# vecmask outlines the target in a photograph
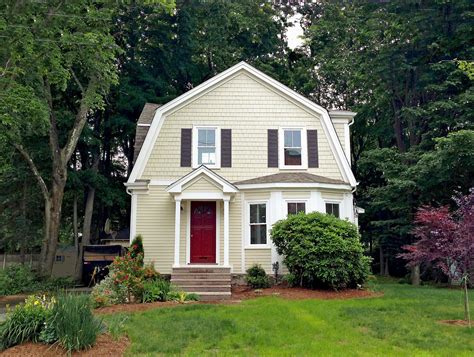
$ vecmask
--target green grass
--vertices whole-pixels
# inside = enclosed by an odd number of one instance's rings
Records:
[[[438,320],[463,318],[461,291],[455,290],[384,283],[379,286],[385,295],[379,298],[343,300],[310,300],[290,301],[275,297],[260,298],[233,305],[193,305],[151,310],[140,313],[107,317],[115,335],[126,332],[132,341],[127,355],[164,355],[168,354],[183,355],[283,355],[364,356],[368,355],[427,356],[474,356],[474,329],[437,324]]]

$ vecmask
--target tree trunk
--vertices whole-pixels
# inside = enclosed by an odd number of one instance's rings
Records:
[[[23,193],[21,203],[21,212],[23,219],[24,224],[26,224],[26,212],[27,190],[27,184],[26,179],[23,184]],[[20,258],[21,264],[25,265],[26,257],[26,248],[27,238],[25,233],[23,233],[21,238],[20,245]]]
[[[82,274],[82,259],[81,248],[79,243],[78,228],[78,214],[77,209],[78,205],[77,198],[77,193],[74,193],[73,202],[73,225],[74,237],[75,259],[76,257],[75,266],[75,275],[77,280],[81,280]]]
[[[420,284],[420,265],[416,264],[418,265],[413,266],[411,270],[411,281],[412,285],[417,286],[421,285]]]
[[[379,272],[381,276],[384,275],[384,258],[383,249],[381,245],[379,248],[379,254],[380,266],[380,270]]]
[[[385,260],[384,269],[384,276],[389,276],[389,271],[388,256]]]
[[[86,200],[84,216],[84,219],[82,235],[82,246],[90,244],[91,230],[92,219],[94,203],[95,195],[96,190],[95,185],[91,185],[89,188]],[[94,161],[92,167],[93,176],[97,175],[100,157],[99,154],[94,154]]]

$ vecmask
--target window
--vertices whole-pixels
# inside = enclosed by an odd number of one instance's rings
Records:
[[[339,218],[339,204],[337,203],[326,203],[326,212],[327,214],[331,214],[338,218]]]
[[[65,257],[61,255],[56,255],[56,259],[55,257],[56,262],[63,262],[65,261]]]
[[[249,216],[250,230],[250,245],[267,245],[267,236],[266,213],[266,203],[258,203],[256,204],[250,204],[249,206],[250,218]]]
[[[288,202],[287,205],[287,209],[288,215],[293,214],[297,214],[301,212],[305,213],[305,202]]]
[[[302,149],[301,130],[286,129],[288,130],[284,130],[284,164],[287,166],[302,166]]]
[[[196,167],[203,165],[213,168],[219,167],[220,163],[219,157],[220,149],[220,132],[218,128],[214,127],[194,127],[193,138],[193,166]]]

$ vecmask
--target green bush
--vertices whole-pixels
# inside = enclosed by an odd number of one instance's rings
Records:
[[[100,307],[123,303],[127,302],[127,288],[122,284],[116,284],[112,275],[108,275],[98,284],[94,286],[91,295],[94,307]]]
[[[57,338],[59,344],[69,352],[83,349],[91,347],[95,343],[97,336],[104,328],[103,323],[93,315],[91,308],[91,298],[87,295],[64,294],[58,297],[57,301],[54,305],[52,311],[52,316],[48,321],[54,328],[53,332]]]
[[[146,303],[148,302],[161,301],[169,301],[169,296],[172,290],[172,287],[170,282],[164,279],[159,279],[157,280],[148,280],[143,283],[143,294],[142,301]]]
[[[32,295],[27,298],[24,304],[17,305],[14,309],[8,312],[6,319],[0,326],[0,350],[2,350],[21,343],[29,341],[35,342],[41,340],[40,336],[46,320],[48,319],[51,314],[55,301],[52,297],[52,300],[45,296],[38,297]]]
[[[135,259],[139,260],[139,261],[143,266],[144,252],[142,236],[141,235],[137,235],[133,240],[130,246],[129,251],[132,258]]]
[[[308,214],[290,215],[287,219],[277,222],[271,232],[272,239],[277,248],[278,253],[284,256],[284,262],[291,274],[289,280],[301,286],[310,287],[325,287],[336,289],[354,287],[365,282],[370,272],[370,258],[363,255],[363,249],[357,227],[349,222],[341,220],[331,215],[315,212]]]
[[[30,268],[25,265],[19,264],[13,264],[8,266],[4,269],[0,271],[0,295],[12,295],[36,290],[38,286],[35,275]]]
[[[265,271],[260,265],[256,264],[255,264],[246,271],[247,272],[246,281],[248,285],[252,288],[256,289],[269,287],[269,280],[267,275]]]

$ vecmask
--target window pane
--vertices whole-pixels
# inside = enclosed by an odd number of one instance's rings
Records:
[[[250,243],[253,244],[265,244],[267,243],[266,234],[266,226],[267,225],[264,224],[260,225],[251,225],[250,228],[251,236]]]
[[[288,203],[288,214],[296,214],[297,212],[297,204],[295,203]]]
[[[251,204],[250,207],[250,223],[266,223],[266,204]]]
[[[284,149],[285,159],[285,165],[301,165],[301,149]]]
[[[198,129],[198,145],[199,147],[204,146],[215,146],[215,129]]]
[[[199,165],[204,164],[215,164],[216,162],[215,148],[199,147],[198,150],[198,163]]]
[[[293,131],[292,134],[293,134],[292,137],[293,138],[292,145],[294,147],[301,147],[301,131],[297,130],[299,131]]]
[[[327,214],[331,214],[338,218],[339,218],[339,204],[330,203],[326,203],[326,212]]]
[[[292,147],[292,131],[288,130],[285,130],[284,133],[284,147]]]
[[[296,213],[302,212],[305,213],[305,203],[303,202],[301,202],[296,204],[297,208],[296,206]]]

